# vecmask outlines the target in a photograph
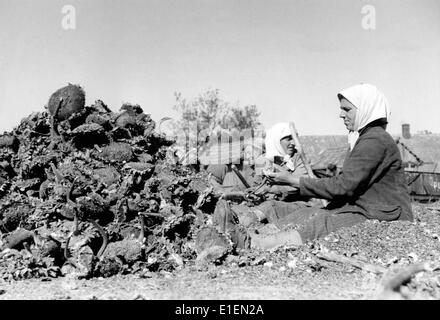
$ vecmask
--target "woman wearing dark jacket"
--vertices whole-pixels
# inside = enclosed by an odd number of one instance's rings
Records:
[[[325,209],[307,208],[294,212],[285,217],[285,223],[293,223],[301,226],[296,230],[283,231],[276,235],[263,238],[257,235],[251,236],[253,246],[263,248],[271,248],[278,245],[295,244],[300,244],[307,240],[318,238],[326,235],[340,228],[354,225],[369,219],[376,219],[384,221],[401,220],[413,220],[409,195],[406,186],[400,153],[392,137],[385,131],[390,112],[386,97],[375,87],[368,84],[360,84],[341,91],[338,95],[341,111],[340,116],[349,132],[349,141],[350,149],[345,160],[342,171],[339,175],[329,178],[316,179],[304,177],[299,178],[282,172],[266,174],[276,183],[286,183],[294,187],[299,187],[300,195],[331,200],[330,204]]]

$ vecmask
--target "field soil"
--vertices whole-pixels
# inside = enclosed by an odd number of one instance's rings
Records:
[[[284,270],[279,266],[258,266],[241,268],[237,267],[227,267],[217,266],[204,271],[193,270],[189,268],[173,273],[161,273],[148,278],[131,275],[85,280],[78,280],[66,278],[59,278],[48,281],[43,281],[36,279],[6,283],[0,283],[1,299],[26,300],[30,299],[57,300],[76,299],[80,300],[87,299],[121,299],[125,300],[140,299],[186,299],[193,300],[214,299],[231,299],[235,300],[246,299],[256,300],[263,299],[287,300],[306,299],[374,299],[377,294],[379,277],[373,276],[364,272],[355,271],[349,272],[334,270],[327,270],[322,272],[295,274],[288,270]]]
[[[0,300],[23,300],[32,299],[55,300],[85,300],[92,299],[113,300],[155,299],[162,300],[174,299],[205,300],[243,299],[306,300],[334,299],[341,300],[402,299],[440,299],[440,239],[440,207],[427,204],[413,204],[415,218],[414,222],[385,222],[371,221],[348,228],[344,228],[324,238],[310,242],[300,247],[282,247],[273,251],[241,250],[234,255],[229,255],[222,262],[198,264],[194,261],[188,261],[183,267],[170,271],[151,272],[147,270],[134,274],[118,275],[106,278],[79,279],[70,274],[56,278],[44,278],[13,281],[0,281]],[[355,263],[322,259],[324,252],[330,252],[339,257],[347,258]],[[420,272],[405,272],[408,268],[422,265],[430,266]]]

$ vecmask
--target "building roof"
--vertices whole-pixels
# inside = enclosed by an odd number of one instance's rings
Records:
[[[344,161],[348,151],[348,147],[338,147],[336,148],[331,148],[323,150],[318,154],[308,156],[310,162],[313,169],[326,169],[329,164],[333,164],[340,168],[342,167]]]
[[[432,173],[440,173],[440,162],[433,162],[431,163],[424,163],[420,165],[410,166],[405,168],[405,171],[409,172],[413,172]]]
[[[316,169],[325,169],[328,164],[334,164],[339,167],[342,167],[348,148],[347,135],[324,135],[316,136],[308,135],[299,137],[303,149],[312,165]],[[440,172],[440,134],[415,134],[408,140],[394,134],[393,139],[399,139],[408,149],[398,144],[404,164],[415,164],[419,161],[407,150],[409,150],[424,162],[423,166],[413,167],[413,171],[417,170],[431,172]],[[199,159],[202,164],[219,163],[237,163],[240,157],[244,146],[253,144],[256,148],[255,157],[260,155],[264,140],[260,137],[252,139],[241,139],[243,140],[231,139],[230,143],[224,141],[221,143],[214,141],[208,144],[199,151]],[[190,158],[196,158],[197,156],[195,149],[190,153]]]
[[[347,152],[348,146],[347,135],[329,135],[313,136],[309,135],[299,137],[300,142],[303,149],[313,168],[316,169],[325,169],[330,164],[334,164],[341,168]]]
[[[423,161],[423,165],[411,168],[412,171],[436,172],[440,172],[440,134],[416,134],[407,139],[394,134],[393,138],[403,143],[407,149],[400,144],[398,146],[404,164],[415,163],[419,163],[415,157],[414,154]],[[339,167],[341,167],[345,158],[348,146],[346,136],[342,135],[333,136],[306,136],[300,139],[304,149],[309,159],[314,167],[324,167],[331,163],[335,164]]]
[[[343,147],[348,148],[348,141],[346,135],[306,135],[304,136],[300,136],[299,139],[303,148],[306,153],[311,155],[314,154],[318,154],[324,150]]]

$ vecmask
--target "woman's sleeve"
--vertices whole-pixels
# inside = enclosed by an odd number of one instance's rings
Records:
[[[270,187],[269,193],[280,194],[290,195],[299,193],[299,189],[295,187],[288,185],[274,185]]]
[[[344,165],[342,173],[336,176],[329,178],[314,179],[305,177],[300,179],[300,191],[301,195],[311,197],[327,199],[331,200],[336,198],[347,197],[351,197],[364,191],[367,187],[372,177],[385,157],[385,147],[378,139],[368,138],[358,142],[351,154],[347,159]]]
[[[227,165],[223,164],[219,165],[209,165],[206,170],[207,172],[211,174],[214,179],[215,179],[217,183],[222,184],[228,170]]]
[[[295,169],[292,174],[296,177],[307,177],[308,175],[307,169],[306,168],[303,162],[299,156],[298,158],[295,162]]]

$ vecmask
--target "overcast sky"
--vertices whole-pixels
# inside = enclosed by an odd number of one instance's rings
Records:
[[[117,112],[123,102],[139,103],[155,120],[165,116],[177,116],[172,109],[176,90],[189,100],[209,88],[218,88],[224,100],[242,105],[255,104],[261,112],[261,120],[266,127],[280,121],[294,121],[300,134],[344,134],[346,129],[339,117],[337,91],[362,81],[374,84],[384,92],[391,104],[392,115],[389,132],[398,133],[403,122],[411,123],[411,131],[426,130],[440,133],[440,0],[269,0],[124,0],[81,0],[0,0],[0,132],[11,129],[24,117],[34,111],[42,111],[51,93],[70,82],[82,85],[86,92],[86,104],[101,99]],[[376,29],[367,31],[361,25],[364,5],[373,5],[376,11]],[[64,30],[61,22],[64,16],[62,7],[71,4],[76,10],[76,30]]]

